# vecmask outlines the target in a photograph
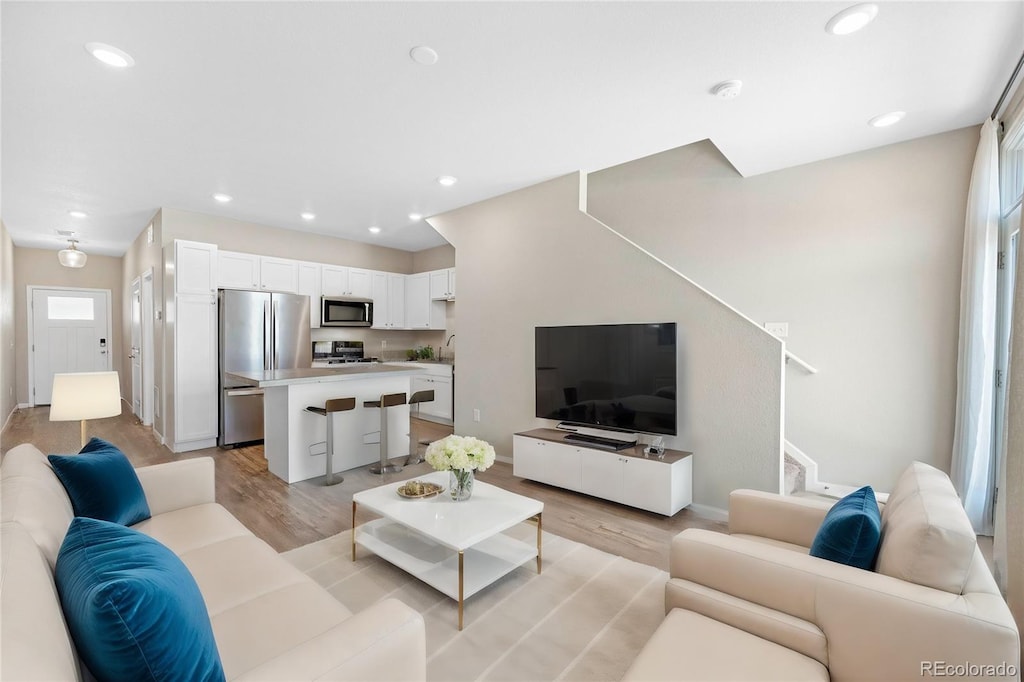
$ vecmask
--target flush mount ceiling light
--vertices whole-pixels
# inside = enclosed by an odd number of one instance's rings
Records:
[[[905,112],[901,111],[895,111],[875,116],[868,121],[869,125],[879,128],[891,126],[900,121],[906,116]]]
[[[409,55],[412,60],[419,64],[429,66],[436,64],[438,60],[438,53],[433,49],[427,46],[416,46],[411,49]]]
[[[418,221],[422,220],[423,216],[421,214],[417,213],[410,213],[408,216],[409,219],[413,221]]]
[[[304,212],[300,214],[300,216],[303,220],[310,221],[314,220],[316,216],[314,213],[310,212]]]
[[[69,247],[58,252],[58,259],[60,264],[65,267],[74,268],[79,268],[84,267],[87,261],[87,254],[81,251],[76,248],[77,240],[69,239]]]
[[[85,212],[78,210],[69,210],[68,215],[74,218],[79,219],[83,219],[87,217],[87,215]]]
[[[227,203],[232,201],[232,196],[222,193],[216,193],[211,196],[214,200],[220,203]]]
[[[372,226],[368,228],[369,232],[374,233],[372,234],[377,234],[381,232],[381,228],[377,226]]]
[[[445,175],[437,178],[437,182],[443,186],[449,187],[457,183],[458,179],[453,176]]]
[[[85,49],[96,59],[109,66],[121,69],[131,67],[136,63],[130,55],[116,47],[107,44],[96,42],[85,43]]]
[[[877,16],[878,6],[872,3],[864,3],[847,8],[838,13],[827,22],[825,29],[828,33],[836,35],[848,35],[865,27]]]
[[[742,80],[727,80],[717,84],[711,89],[711,94],[721,99],[733,99],[737,97],[741,94],[742,84]]]

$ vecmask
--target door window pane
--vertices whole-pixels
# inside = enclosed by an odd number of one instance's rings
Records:
[[[93,298],[49,296],[47,300],[47,312],[49,320],[94,320],[94,302]]]

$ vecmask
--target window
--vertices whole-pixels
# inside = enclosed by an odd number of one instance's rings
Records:
[[[47,314],[49,320],[94,320],[94,300],[90,297],[71,297],[49,296],[47,300]]]

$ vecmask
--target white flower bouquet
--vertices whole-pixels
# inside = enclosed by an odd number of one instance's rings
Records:
[[[471,470],[484,471],[494,463],[495,457],[495,452],[492,446],[487,442],[474,437],[451,435],[432,443],[426,448],[425,459],[437,471],[452,470]]]

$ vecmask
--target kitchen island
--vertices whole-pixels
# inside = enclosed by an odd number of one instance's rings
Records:
[[[305,410],[307,406],[322,407],[327,399],[351,397],[356,399],[355,410],[335,414],[333,471],[340,472],[379,461],[380,409],[363,407],[363,401],[378,400],[384,393],[410,393],[410,378],[419,370],[371,363],[354,363],[332,368],[314,368],[228,373],[243,384],[264,389],[264,446],[269,472],[290,483],[326,475],[326,417]],[[409,454],[409,407],[405,405],[388,408],[388,457],[400,457]]]

